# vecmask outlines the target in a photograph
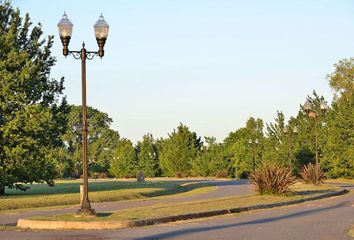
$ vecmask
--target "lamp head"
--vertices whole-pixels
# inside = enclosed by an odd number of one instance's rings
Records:
[[[98,54],[101,57],[105,56],[104,55],[104,47],[106,40],[108,36],[109,26],[107,23],[104,19],[103,15],[101,14],[98,21],[94,24],[94,27],[95,35],[99,49]]]
[[[62,18],[57,25],[58,26],[59,34],[63,47],[63,55],[66,56],[67,56],[69,52],[68,47],[72,33],[73,25],[71,21],[69,20],[67,15],[65,11]]]
[[[309,113],[311,110],[311,104],[308,99],[307,101],[306,99],[306,101],[303,106],[304,109],[307,114],[309,114]]]

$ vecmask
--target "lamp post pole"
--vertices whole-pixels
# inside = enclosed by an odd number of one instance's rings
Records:
[[[252,149],[252,154],[253,158],[252,159],[253,171],[257,170],[256,169],[256,165],[255,160],[256,162],[255,155],[256,155],[255,152],[255,146],[258,145],[259,142],[258,139],[255,139],[253,142],[252,139],[249,139],[249,144],[251,145]]]
[[[295,126],[292,128],[290,128],[290,125],[289,127],[285,127],[283,130],[284,133],[288,135],[288,160],[290,164],[291,167],[294,167],[294,163],[293,159],[295,158],[291,157],[292,149],[292,138],[294,133],[295,135],[298,131],[296,126]]]
[[[86,59],[91,60],[97,55],[102,58],[104,55],[104,45],[108,35],[108,31],[109,27],[105,21],[102,14],[99,19],[94,26],[96,38],[98,44],[99,50],[97,51],[86,51],[84,42],[80,51],[69,51],[68,47],[70,40],[72,32],[73,25],[64,12],[63,17],[58,24],[59,32],[60,37],[63,45],[63,54],[65,57],[70,54],[76,59],[81,59],[82,89],[82,148],[83,182],[83,192],[81,202],[81,208],[77,212],[77,214],[86,215],[95,215],[95,210],[91,208],[91,206],[88,195],[88,172],[87,149],[88,145],[87,140],[87,135],[88,129],[87,125],[86,96]]]
[[[316,165],[320,164],[319,163],[318,148],[318,114],[314,111],[312,111],[312,104],[307,100],[304,105],[303,107],[305,111],[308,115],[309,117],[314,119],[314,127],[315,145],[315,157]],[[328,107],[326,101],[321,101],[320,106],[321,111],[324,116]]]

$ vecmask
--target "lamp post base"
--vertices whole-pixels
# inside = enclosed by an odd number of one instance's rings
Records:
[[[76,215],[81,216],[95,216],[96,214],[95,210],[93,209],[78,209],[76,213]]]

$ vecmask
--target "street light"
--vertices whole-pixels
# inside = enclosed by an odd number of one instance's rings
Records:
[[[87,215],[94,215],[95,213],[94,209],[92,209],[88,196],[88,173],[87,150],[87,127],[86,104],[86,59],[91,60],[97,55],[102,58],[104,55],[104,47],[108,34],[109,26],[101,14],[98,21],[94,25],[94,29],[97,42],[99,48],[98,51],[86,51],[84,42],[82,45],[82,49],[79,51],[69,51],[69,44],[72,34],[73,24],[68,18],[67,14],[64,12],[63,18],[59,21],[58,26],[60,38],[63,46],[63,54],[66,58],[70,53],[75,59],[81,59],[82,83],[82,140],[83,150],[82,154],[83,160],[83,196],[81,204],[81,208],[77,212],[78,214]]]
[[[303,107],[305,111],[308,115],[309,117],[314,119],[315,124],[314,129],[315,127],[315,151],[316,161],[316,165],[319,163],[318,158],[318,137],[317,124],[317,120],[318,114],[314,111],[312,111],[313,106],[312,105],[309,101],[310,100],[306,100]],[[320,106],[320,110],[324,116],[328,108],[327,102],[325,101],[321,101]]]
[[[292,129],[289,125],[289,127],[285,126],[283,130],[284,134],[287,134],[288,136],[288,145],[289,143],[288,150],[288,160],[291,165],[292,168],[294,165],[292,157],[291,159],[292,145],[292,140],[293,134],[297,134],[298,132],[297,126],[294,126]]]
[[[253,166],[253,168],[254,172],[256,168],[255,159],[255,146],[259,144],[259,141],[257,137],[253,142],[252,139],[249,139],[248,143],[251,145],[252,149],[253,159],[253,164],[252,162]]]

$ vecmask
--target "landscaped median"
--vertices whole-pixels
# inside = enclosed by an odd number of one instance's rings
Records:
[[[135,208],[125,209],[114,212],[109,212],[99,213],[94,217],[78,217],[71,214],[51,216],[40,216],[19,220],[17,226],[22,228],[41,229],[114,229],[150,225],[162,223],[206,217],[232,213],[238,213],[253,210],[270,208],[300,203],[343,194],[349,191],[330,185],[307,185],[299,183],[292,186],[292,194],[286,195],[244,195],[225,198],[211,199],[200,201],[183,202],[176,204],[159,204],[148,207]]]

